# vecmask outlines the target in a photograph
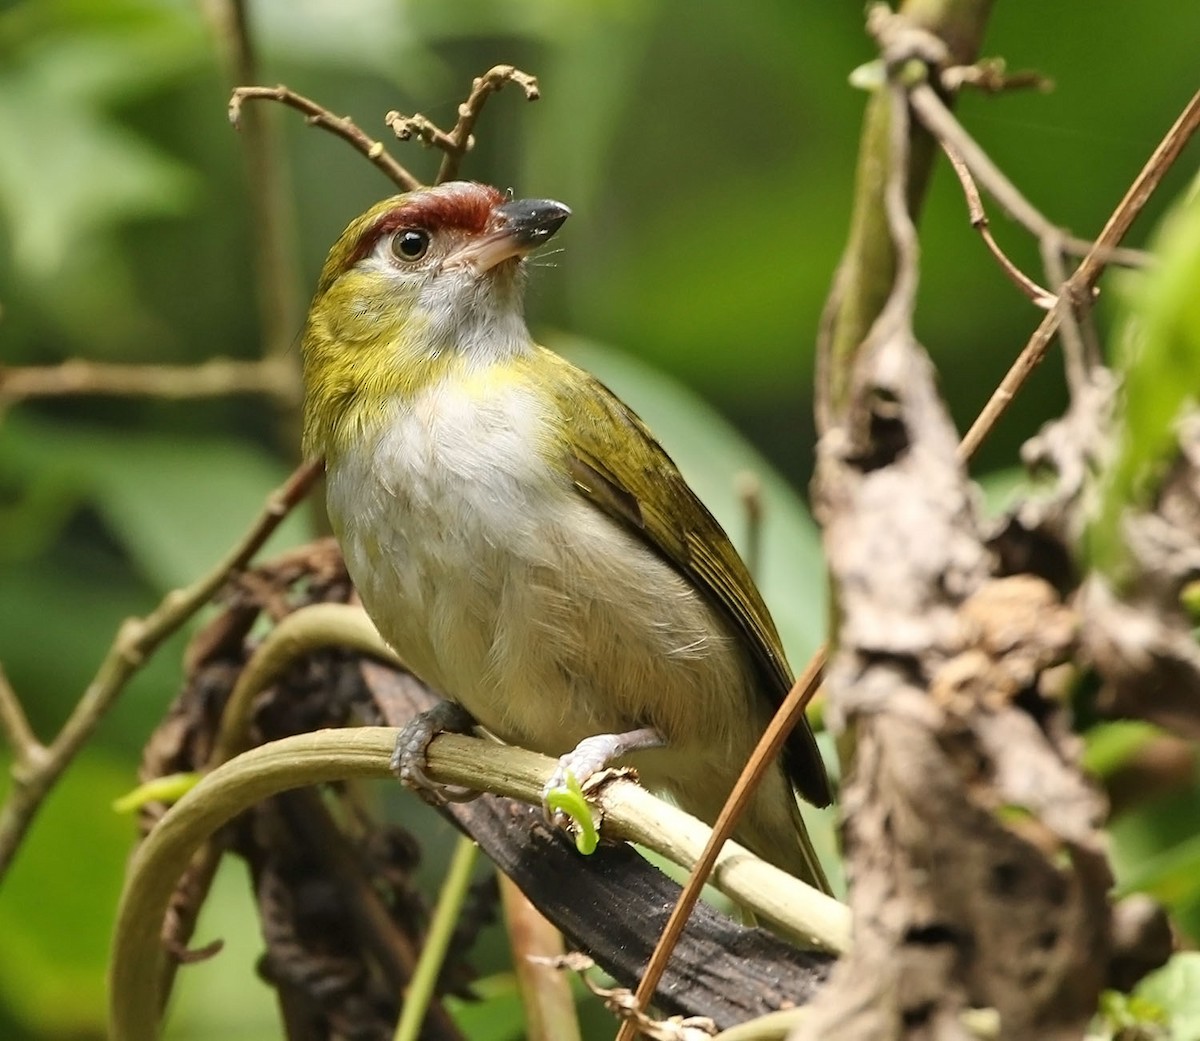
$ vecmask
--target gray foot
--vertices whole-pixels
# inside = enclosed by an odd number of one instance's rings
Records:
[[[550,794],[566,787],[568,775],[572,775],[581,786],[591,777],[606,768],[612,761],[632,752],[664,747],[667,742],[660,732],[651,726],[621,734],[603,734],[584,738],[575,749],[559,758],[558,766],[543,790],[543,804],[548,820],[554,816],[547,803]]]
[[[430,709],[418,715],[402,728],[397,738],[390,766],[401,782],[435,806],[450,801],[457,802],[468,801],[481,794],[472,790],[439,784],[431,780],[425,771],[427,764],[426,752],[431,741],[441,733],[472,733],[476,720],[463,708],[454,702],[442,701]]]

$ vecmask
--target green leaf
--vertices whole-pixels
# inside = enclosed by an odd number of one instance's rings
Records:
[[[77,488],[78,497],[96,508],[145,576],[162,591],[186,584],[214,566],[244,532],[262,508],[268,494],[287,477],[287,468],[252,444],[230,438],[187,436],[96,428],[13,415],[7,422],[6,462],[9,469]],[[271,540],[272,547],[297,544],[308,536],[301,516],[293,514]]]
[[[595,852],[598,845],[598,835],[591,809],[584,795],[579,782],[574,773],[568,772],[563,786],[550,790],[546,796],[546,805],[551,812],[561,812],[571,819],[574,825],[576,849],[583,855],[589,855]]]
[[[1147,893],[1165,905],[1177,927],[1190,936],[1193,942],[1200,939],[1200,839],[1195,830],[1195,807],[1200,804],[1200,779],[1192,784],[1140,806],[1112,821],[1113,861],[1120,893],[1139,891]]]
[[[1084,767],[1089,773],[1099,777],[1107,777],[1123,766],[1157,734],[1161,733],[1160,729],[1150,724],[1138,721],[1121,720],[1098,724],[1087,731],[1085,738]]]
[[[451,995],[444,999],[447,1009],[464,1035],[474,1041],[519,1041],[526,1036],[525,1014],[520,992],[514,974],[506,973],[489,977],[472,984],[472,992],[479,1000],[467,1001]]]
[[[1135,996],[1163,1010],[1170,1025],[1171,1037],[1183,1041],[1191,1041],[1200,1037],[1200,952],[1177,952],[1163,967],[1144,978],[1134,990]]]
[[[33,279],[51,280],[89,236],[106,233],[115,225],[136,217],[178,213],[193,195],[195,183],[188,169],[120,124],[111,107],[189,73],[202,54],[203,39],[194,16],[128,3],[116,3],[107,11],[99,5],[91,18],[80,18],[80,5],[26,3],[10,14],[0,53],[0,139],[13,143],[0,166],[0,212],[11,227],[13,252],[18,268]]]
[[[1175,905],[1185,902],[1193,902],[1200,898],[1200,835],[1195,835],[1149,858],[1128,873],[1122,882],[1122,889],[1145,892],[1168,905]]]
[[[72,765],[46,803],[0,891],[0,1002],[37,1037],[103,1037],[106,1001],[105,974],[118,894],[133,834],[131,822],[110,812],[111,801],[130,784],[131,773],[94,749],[86,752]],[[6,776],[7,760],[0,758]]]
[[[1162,222],[1155,251],[1159,262],[1152,268],[1129,277],[1121,340],[1121,369],[1123,376],[1123,421],[1116,460],[1107,476],[1100,513],[1090,532],[1088,542],[1094,563],[1110,575],[1117,573],[1126,558],[1120,528],[1122,511],[1129,505],[1145,502],[1175,451],[1177,422],[1185,402],[1194,402],[1200,383],[1200,282],[1200,191],[1194,185],[1190,195]]]
[[[1167,1017],[1165,1011],[1152,1002],[1140,997],[1110,990],[1101,994],[1098,1012],[1086,1036],[1086,1041],[1154,1041],[1166,1041],[1165,1029]]]

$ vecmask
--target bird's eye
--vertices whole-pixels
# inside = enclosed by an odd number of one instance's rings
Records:
[[[412,262],[419,260],[424,257],[429,248],[430,240],[429,234],[423,230],[411,229],[402,229],[394,234],[391,241],[391,250],[394,256],[401,261]]]

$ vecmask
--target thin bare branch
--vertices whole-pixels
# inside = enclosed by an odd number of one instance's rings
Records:
[[[565,952],[562,934],[543,916],[511,879],[498,871],[501,897],[519,990],[527,1026],[527,1041],[581,1041],[581,1031],[568,977],[549,963],[552,959],[561,958]]]
[[[12,687],[1,665],[0,668],[0,726],[13,751],[14,760],[10,771],[18,783],[31,772],[39,768],[44,761],[47,753],[46,747],[39,742],[34,733],[18,697]]]
[[[426,146],[439,149],[444,154],[435,183],[439,184],[457,178],[464,158],[474,145],[472,132],[481,112],[489,97],[508,83],[515,83],[523,89],[528,101],[539,100],[540,90],[536,78],[510,65],[497,65],[473,80],[472,89],[467,99],[459,105],[457,122],[450,131],[444,131],[422,114],[406,115],[395,110],[388,112],[384,120],[399,140],[406,141],[417,139]]]
[[[426,117],[418,113],[411,116],[405,115],[396,110],[390,110],[385,117],[385,124],[391,128],[398,140],[409,141],[415,138],[427,147],[434,147],[447,151],[454,151],[458,144],[447,134]]]
[[[1053,80],[1033,70],[1025,70],[1009,73],[1003,58],[986,58],[969,65],[953,66],[942,70],[940,81],[947,90],[954,91],[969,87],[991,94],[1023,89],[1033,89],[1043,93],[1052,91],[1055,85]]]
[[[745,549],[742,556],[752,577],[760,578],[762,561],[761,552],[764,509],[762,482],[756,473],[747,469],[735,475],[735,491],[742,505],[746,525],[745,532]]]
[[[813,656],[766,729],[718,817],[663,930],[636,991],[635,1000],[637,1008],[647,1008],[705,884],[709,879],[718,857],[742,813],[766,772],[776,761],[788,736],[800,721],[807,706],[820,686],[821,675],[826,663],[826,650],[823,646]],[[636,1029],[631,1020],[625,1020],[615,1041],[633,1041]]]
[[[950,111],[934,89],[927,82],[913,85],[909,94],[910,105],[922,124],[937,140],[950,157],[952,152],[971,172],[988,193],[1026,230],[1040,240],[1058,239],[1062,251],[1083,256],[1093,253],[1099,244],[1069,234],[1066,230],[1052,223],[1032,205],[999,168]],[[1107,250],[1104,262],[1140,268],[1151,261],[1144,251],[1125,249],[1114,246]]]
[[[458,175],[462,160],[473,145],[472,133],[476,122],[488,98],[509,83],[514,83],[521,87],[528,101],[536,101],[541,96],[537,78],[510,65],[496,65],[473,81],[472,90],[466,101],[459,106],[457,123],[448,135],[455,146],[446,151],[437,175],[437,183],[453,180]]]
[[[1147,201],[1200,125],[1200,92],[1196,92],[1146,163],[1102,230],[1094,246],[1064,285],[1058,302],[1046,315],[961,442],[958,455],[964,460],[969,459],[994,427],[1032,371],[1041,362],[1062,320],[1062,312],[1069,305],[1066,301],[1091,290],[1108,262],[1108,257],[1140,213]]]
[[[289,406],[299,404],[299,389],[289,367],[276,360],[246,361],[215,358],[199,364],[182,366],[160,365],[116,364],[73,359],[58,365],[6,368],[0,365],[0,402],[12,402],[32,398],[91,395],[118,396],[145,396],[176,400],[244,394],[260,394],[272,397]]]
[[[383,144],[367,135],[348,117],[339,117],[314,101],[295,92],[281,84],[275,87],[245,86],[236,88],[232,93],[229,105],[229,120],[235,128],[239,127],[244,101],[262,99],[275,101],[302,112],[308,123],[326,130],[343,139],[368,159],[403,191],[410,191],[423,186],[421,182],[387,152]]]
[[[1090,312],[1090,299],[1069,299],[1062,310],[1062,322],[1059,330],[1062,346],[1067,385],[1073,397],[1086,385],[1089,366],[1080,311]],[[1064,291],[1068,277],[1060,244],[1053,239],[1042,239],[1039,245],[1044,267],[1052,284]]]
[[[1056,301],[1054,294],[1043,288],[1023,273],[1003,252],[991,234],[988,219],[979,193],[969,169],[959,153],[948,142],[943,142],[943,148],[952,168],[957,176],[966,198],[971,226],[977,230],[1006,275],[1028,299],[1041,309],[1049,309]]]
[[[115,638],[98,671],[57,736],[46,748],[46,756],[37,767],[14,779],[14,784],[0,810],[0,880],[6,873],[22,839],[49,792],[131,678],[157,648],[218,592],[230,575],[244,567],[289,512],[305,496],[323,469],[323,460],[314,460],[300,466],[279,489],[270,495],[262,512],[239,542],[213,570],[189,586],[169,592],[146,618],[128,618],[119,628]]]

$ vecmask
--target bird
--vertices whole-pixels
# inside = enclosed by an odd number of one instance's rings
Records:
[[[352,221],[332,247],[318,279],[303,334],[304,452],[325,459],[327,513],[361,603],[379,631],[412,671],[447,700],[400,735],[399,771],[411,784],[421,782],[424,747],[436,732],[479,725],[504,742],[560,758],[555,783],[569,770],[582,778],[612,762],[635,767],[641,780],[710,825],[716,819],[745,762],[794,679],[768,608],[728,537],[642,420],[599,380],[533,340],[526,324],[523,297],[529,255],[556,233],[572,211],[553,199],[518,199],[489,185],[456,180],[386,198]],[[795,729],[742,816],[734,838],[760,857],[827,892],[828,883],[802,822],[795,794],[823,807],[832,795],[814,735],[804,720]]]

